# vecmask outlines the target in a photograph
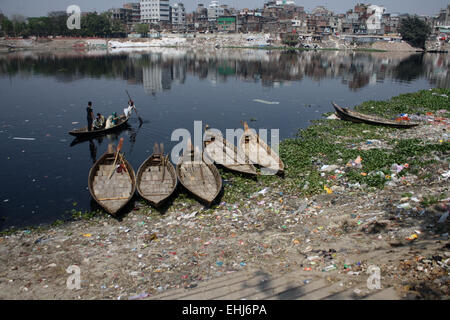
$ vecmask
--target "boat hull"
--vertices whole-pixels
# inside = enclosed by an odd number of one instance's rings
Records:
[[[239,152],[239,149],[228,141],[219,136],[214,135],[207,132],[204,143],[205,153],[211,160],[217,164],[221,165],[229,170],[241,173],[243,174],[256,175],[258,174],[256,169],[253,164],[250,163],[250,161],[243,152]]]
[[[244,134],[240,137],[239,146],[244,153],[252,163],[259,166],[264,169],[266,169],[267,173],[274,174],[283,174],[285,167],[283,162],[277,153],[270,148],[265,142],[261,140],[257,134],[253,132],[245,126]]]
[[[350,110],[346,108],[342,108],[333,102],[333,106],[336,111],[337,115],[343,120],[350,121],[356,123],[364,123],[373,125],[386,126],[397,128],[411,128],[420,124],[414,123],[401,122],[387,119],[383,119],[378,117],[368,115],[364,115],[355,111]]]
[[[206,204],[211,205],[220,193],[222,188],[222,179],[218,170],[213,164],[206,163],[204,160],[194,161],[190,158],[183,156],[177,165],[176,170],[178,178],[181,184],[186,189],[200,200]]]
[[[92,198],[104,209],[110,214],[115,215],[124,207],[125,207],[132,198],[136,190],[135,175],[134,171],[130,163],[124,158],[124,162],[128,172],[117,173],[115,171],[110,179],[109,177],[110,173],[113,168],[115,154],[106,152],[102,157],[98,159],[89,172],[88,185]]]
[[[94,137],[112,132],[125,128],[128,124],[127,123],[129,119],[123,116],[120,121],[122,121],[120,123],[113,127],[106,129],[87,131],[87,127],[76,129],[69,132],[68,131],[69,134],[78,138],[81,139]]]
[[[162,159],[163,155],[158,155],[152,154],[140,167],[136,176],[136,185],[138,193],[153,206],[157,208],[161,206],[174,192],[178,183],[177,174],[173,165],[168,161],[162,165]]]

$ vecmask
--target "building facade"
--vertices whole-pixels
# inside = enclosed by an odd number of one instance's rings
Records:
[[[131,9],[121,8],[113,8],[109,10],[110,17],[114,20],[118,20],[122,22],[127,23],[131,21],[132,17],[132,11]]]
[[[140,3],[138,2],[134,3],[127,3],[123,5],[123,8],[130,10],[131,10],[131,22],[134,23],[139,23],[141,18],[140,15]]]
[[[170,11],[169,0],[140,0],[141,22],[144,23],[170,23]]]
[[[224,15],[224,8],[220,6],[218,1],[217,0],[213,0],[209,6],[208,7],[208,20],[211,21],[216,21],[218,17]]]
[[[237,17],[235,16],[221,16],[217,18],[217,26],[219,31],[228,32],[236,32],[237,30]]]
[[[172,25],[180,26],[184,26],[186,21],[186,17],[185,8],[183,4],[184,3],[175,3],[171,8]]]

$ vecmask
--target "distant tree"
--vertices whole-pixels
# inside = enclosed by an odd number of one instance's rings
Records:
[[[140,34],[145,35],[149,32],[149,25],[147,24],[136,24],[134,28],[136,32]]]
[[[47,36],[52,35],[54,34],[54,30],[52,24],[52,19],[48,17],[31,17],[33,18],[28,18],[28,30],[30,35],[33,35],[43,37]]]
[[[399,31],[405,41],[414,47],[425,49],[425,43],[431,33],[431,27],[417,17],[410,17],[401,20]]]
[[[126,27],[124,23],[118,20],[112,20],[111,23],[111,35],[114,37],[126,37],[127,32],[126,31]]]
[[[57,36],[62,36],[69,35],[71,30],[70,31],[67,27],[67,20],[68,16],[66,12],[64,11],[53,11],[48,13],[48,17],[50,18],[51,27],[51,31],[52,35]]]
[[[0,25],[2,33],[6,36],[7,35],[11,35],[13,34],[14,28],[13,24],[6,16],[2,16],[0,19]]]
[[[111,29],[111,24],[107,14],[108,13],[99,15],[96,13],[90,13],[82,17],[81,22],[81,36],[95,36],[104,37],[110,35]]]

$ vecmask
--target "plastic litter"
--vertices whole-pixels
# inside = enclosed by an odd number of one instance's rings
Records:
[[[438,223],[444,223],[447,219],[449,215],[449,212],[448,211],[443,214],[442,215],[438,221]]]
[[[418,238],[418,235],[417,234],[414,234],[410,235],[410,236],[405,239],[411,241],[412,241]]]
[[[332,271],[337,269],[335,265],[330,265],[326,267],[321,271],[326,272]]]
[[[362,168],[362,159],[359,155],[355,160],[350,160],[346,165],[347,167]]]
[[[279,102],[275,102],[274,100],[274,102],[258,99],[253,99],[254,102],[257,102],[270,105],[277,105],[281,103]]]
[[[12,139],[17,140],[32,141],[36,140],[36,138],[19,137],[18,137],[15,137]]]

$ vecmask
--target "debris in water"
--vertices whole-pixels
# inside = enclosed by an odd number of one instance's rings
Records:
[[[21,140],[32,141],[36,140],[35,138],[31,138],[19,137],[15,137],[12,139],[17,140]]]
[[[252,101],[256,102],[263,103],[263,104],[276,105],[280,104],[280,102],[273,102],[259,99],[255,99]]]

